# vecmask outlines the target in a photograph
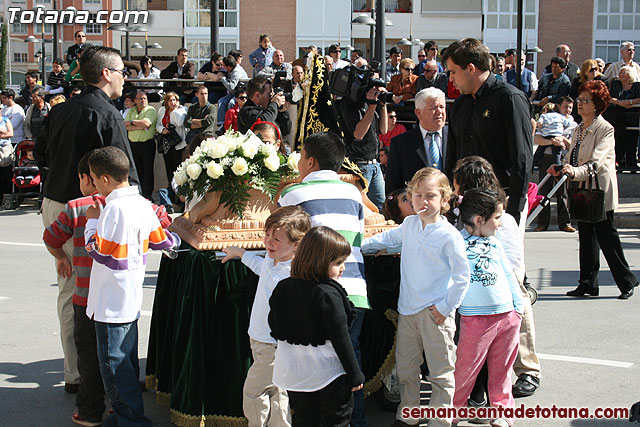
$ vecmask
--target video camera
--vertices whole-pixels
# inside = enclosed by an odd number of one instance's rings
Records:
[[[273,80],[273,88],[275,93],[281,93],[285,97],[285,101],[290,102],[288,103],[293,103],[292,96],[292,92],[285,92],[285,84],[287,80],[287,71],[279,71],[274,74]]]
[[[386,87],[386,83],[382,80],[373,78],[373,70],[366,68],[359,68],[352,65],[333,71],[330,82],[330,89],[331,93],[358,105],[371,104],[375,104],[381,102],[388,104],[392,103],[393,94],[389,92],[379,92],[376,100],[367,100],[366,95],[369,90],[374,87]]]

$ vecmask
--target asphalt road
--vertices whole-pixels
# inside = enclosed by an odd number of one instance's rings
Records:
[[[597,298],[571,299],[564,296],[565,292],[575,287],[578,275],[578,235],[550,231],[542,233],[527,232],[526,241],[527,275],[539,292],[539,300],[534,306],[537,334],[537,344],[542,364],[542,386],[534,396],[516,401],[530,407],[546,407],[627,408],[640,399],[640,345],[640,293],[627,301],[617,300],[618,291],[602,258],[601,296]],[[26,206],[17,211],[0,211],[0,426],[73,426],[70,418],[74,408],[74,396],[63,392],[62,371],[62,353],[59,340],[56,307],[57,286],[55,282],[54,264],[41,241],[42,229],[41,218],[32,207]],[[516,421],[517,426],[551,426],[608,427],[628,425],[627,420],[583,419],[524,419]],[[636,275],[640,276],[640,230],[621,230],[621,237],[627,258]],[[160,258],[157,254],[150,257],[144,288],[143,312],[150,313],[153,304],[154,288]],[[171,426],[168,408],[157,405],[152,391],[145,394],[145,410],[157,426]],[[393,414],[380,410],[372,398],[367,404],[370,426],[389,426],[393,421]],[[145,367],[150,315],[144,313],[140,320],[140,343],[141,373]]]

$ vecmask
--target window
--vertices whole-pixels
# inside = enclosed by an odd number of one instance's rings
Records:
[[[238,27],[237,16],[237,0],[219,0],[219,27]]]
[[[13,57],[13,61],[18,63],[19,62],[24,63],[28,62],[28,54],[26,53],[22,53],[14,52]]]
[[[51,5],[51,0],[35,0],[34,3],[35,4]]]
[[[28,28],[27,24],[14,23],[13,25],[12,23],[11,33],[14,34],[27,34],[28,30]]]
[[[517,2],[510,0],[489,0],[486,2],[485,23],[485,28],[490,29],[517,29]],[[537,0],[524,0],[523,8],[524,22],[524,29],[537,29]]]
[[[640,30],[640,1],[636,0],[597,0],[596,17],[596,29],[601,30]]]
[[[211,5],[210,0],[187,0],[186,23],[187,27],[210,27],[210,23]]]
[[[226,56],[231,50],[235,50],[236,48],[236,43],[234,42],[220,42],[218,43],[219,47],[219,52],[224,55]]]
[[[85,24],[85,30],[86,34],[102,34],[102,24],[92,23],[93,24],[87,23],[89,24]],[[97,14],[93,13],[89,15],[89,21],[91,22],[96,20],[97,16]]]
[[[84,0],[84,4],[87,5],[100,5],[102,4],[102,0]]]
[[[187,42],[188,55],[188,59],[196,64],[196,72],[207,62],[211,60],[211,46],[209,42]]]
[[[53,24],[46,24],[45,22],[44,27],[45,34],[52,34],[53,32]],[[42,34],[42,24],[35,23],[35,28],[34,30],[35,34]]]
[[[620,46],[623,41],[632,41],[636,46],[640,46],[640,40],[595,40],[595,57],[601,58],[606,62],[616,62],[620,60]]]

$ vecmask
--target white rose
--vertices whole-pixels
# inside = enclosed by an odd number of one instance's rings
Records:
[[[245,142],[250,142],[259,146],[263,144],[263,141],[256,135],[252,132],[248,132],[248,136]]]
[[[213,162],[209,162],[206,166],[206,171],[207,175],[213,179],[217,179],[221,176],[223,175],[223,166],[218,163],[211,161]]]
[[[238,144],[237,139],[236,137],[229,135],[225,134],[219,137],[218,137],[216,141],[223,144],[227,146],[229,152],[232,152],[236,150]]]
[[[211,157],[215,159],[217,159],[221,158],[225,156],[229,150],[228,146],[222,143],[213,143],[208,147],[207,152],[207,154]]]
[[[261,146],[253,141],[249,140],[243,143],[242,143],[241,147],[243,156],[248,157],[246,158],[252,159],[257,154],[260,147]]]
[[[273,156],[266,157],[264,160],[265,167],[272,171],[277,171],[280,166],[280,159],[277,155],[273,155]]]
[[[209,138],[205,140],[199,146],[202,152],[208,152],[210,149],[215,143],[215,141],[211,138]]]
[[[266,156],[267,157],[269,157],[277,155],[277,151],[274,145],[267,143],[262,143],[260,146],[260,152]]]
[[[180,186],[184,185],[187,181],[187,175],[184,169],[180,168],[174,174],[174,179],[177,185]]]
[[[301,154],[297,152],[292,152],[289,156],[287,161],[287,165],[294,171],[298,171],[298,163],[301,157]]]
[[[198,164],[194,163],[187,166],[186,172],[189,177],[193,180],[196,180],[200,175],[202,171],[202,167]]]
[[[231,169],[235,175],[240,176],[246,174],[248,171],[248,166],[247,161],[243,158],[240,157],[236,158],[232,166],[231,165]]]

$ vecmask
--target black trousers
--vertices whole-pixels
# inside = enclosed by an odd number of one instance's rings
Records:
[[[568,209],[568,201],[567,196],[566,187],[564,184],[555,194],[557,206],[558,226],[562,228],[570,224],[570,219]],[[554,156],[549,154],[543,154],[539,163],[539,180],[541,180],[546,174],[547,169],[554,163]],[[548,227],[550,222],[551,210],[550,204],[541,211],[537,218],[537,224],[540,226]],[[560,178],[550,178],[543,186],[539,188],[539,193],[546,196],[559,179]]]
[[[334,427],[349,426],[353,408],[353,395],[346,379],[346,375],[342,375],[320,390],[312,392],[298,392],[288,391],[290,406],[292,410],[292,427],[300,427],[329,426]]]
[[[615,144],[616,160],[621,167],[633,167],[637,166],[637,151],[638,131],[632,131],[626,130],[626,126],[631,126],[633,125],[623,121],[615,126]]]
[[[621,292],[629,290],[638,284],[638,280],[631,271],[624,255],[618,232],[614,225],[613,218],[614,210],[607,212],[605,220],[594,224],[578,221],[579,241],[580,275],[580,284],[594,289],[598,289],[598,274],[600,266],[600,260],[599,253],[601,248],[616,283]]]
[[[98,361],[96,335],[94,323],[86,314],[86,307],[74,304],[74,338],[77,349],[78,357],[78,370],[81,376],[79,388],[76,400],[76,404],[80,417],[88,421],[97,422],[102,420],[102,416],[105,410],[104,393],[104,388]]]
[[[169,187],[171,187],[171,182],[175,171],[182,162],[182,156],[185,149],[175,150],[175,148],[171,148],[167,153],[163,155],[167,177],[169,183]]]
[[[138,174],[141,186],[141,194],[146,198],[150,200],[154,187],[154,161],[156,148],[154,138],[143,142],[130,142],[131,150]]]

